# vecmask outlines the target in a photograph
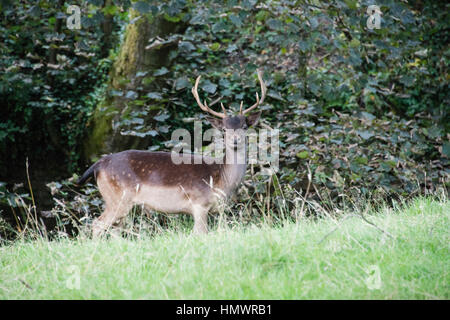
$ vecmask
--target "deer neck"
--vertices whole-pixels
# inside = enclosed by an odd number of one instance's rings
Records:
[[[237,187],[241,182],[246,172],[247,154],[246,146],[241,149],[237,150],[231,147],[227,146],[224,159],[224,163],[222,169],[223,189],[227,196],[234,192]]]

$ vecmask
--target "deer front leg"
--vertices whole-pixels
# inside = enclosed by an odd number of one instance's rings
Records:
[[[206,208],[200,205],[193,205],[192,213],[194,220],[194,226],[193,230],[195,234],[204,234],[208,233],[208,220],[207,222],[209,208]]]

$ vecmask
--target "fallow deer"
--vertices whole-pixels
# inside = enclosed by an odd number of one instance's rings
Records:
[[[144,204],[146,208],[165,213],[187,213],[194,217],[194,233],[207,233],[207,217],[210,210],[217,205],[219,199],[214,189],[219,189],[225,198],[230,196],[239,185],[246,171],[246,143],[244,134],[249,127],[255,125],[259,119],[261,112],[255,112],[245,116],[264,101],[266,94],[266,88],[260,71],[257,71],[261,89],[261,99],[256,92],[256,103],[243,111],[241,101],[239,115],[229,115],[221,102],[222,112],[217,112],[211,109],[205,101],[201,102],[197,89],[201,76],[196,79],[192,92],[195,99],[200,108],[216,117],[208,117],[209,122],[216,128],[225,131],[225,152],[223,161],[214,162],[204,156],[192,154],[182,154],[181,157],[190,157],[188,163],[174,164],[170,152],[156,152],[129,150],[105,156],[90,167],[77,182],[80,185],[86,182],[91,176],[95,177],[100,192],[105,202],[105,209],[101,216],[94,220],[92,228],[93,236],[99,236],[126,216],[134,204]],[[245,160],[239,164],[236,159],[243,155]]]

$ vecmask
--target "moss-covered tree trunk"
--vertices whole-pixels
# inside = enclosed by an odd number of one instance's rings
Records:
[[[149,137],[145,138],[121,135],[119,129],[114,129],[112,124],[118,122],[122,113],[130,101],[125,93],[131,91],[138,91],[143,88],[148,92],[156,90],[156,83],[143,85],[140,77],[136,77],[137,72],[146,72],[151,75],[153,71],[167,65],[169,61],[169,52],[175,48],[176,44],[149,49],[145,49],[150,39],[157,37],[166,38],[173,34],[183,32],[187,26],[180,22],[176,23],[170,22],[162,17],[156,17],[148,15],[142,15],[138,20],[127,26],[125,37],[111,71],[106,95],[94,112],[92,119],[88,123],[88,135],[84,144],[85,158],[89,161],[96,160],[100,155],[132,148],[145,148],[151,142]],[[123,96],[113,96],[108,93],[112,90],[123,91]],[[140,14],[132,9],[131,19],[137,18]]]

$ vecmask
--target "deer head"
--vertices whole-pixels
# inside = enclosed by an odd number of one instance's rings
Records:
[[[237,115],[228,114],[222,102],[221,104],[222,112],[217,112],[211,109],[206,102],[206,100],[202,103],[198,94],[198,86],[201,76],[197,77],[194,87],[192,89],[192,93],[195,98],[197,103],[201,109],[211,114],[216,117],[207,117],[208,120],[214,128],[224,131],[225,135],[225,142],[227,149],[230,148],[234,150],[238,150],[244,148],[245,144],[245,133],[247,129],[257,123],[261,115],[261,111],[255,112],[247,114],[264,102],[267,90],[264,82],[262,79],[262,72],[258,69],[258,77],[261,89],[261,99],[256,91],[256,103],[243,111],[243,101],[241,101],[239,114]],[[219,102],[220,98],[211,103],[211,106]]]

